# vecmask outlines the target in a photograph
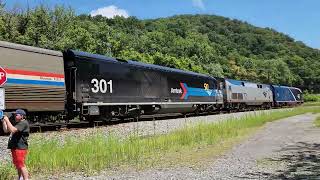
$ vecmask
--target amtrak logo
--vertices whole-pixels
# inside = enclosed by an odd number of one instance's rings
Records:
[[[182,89],[180,88],[171,88],[171,93],[174,94],[182,94]]]
[[[267,92],[263,92],[263,94],[266,98],[267,96]]]

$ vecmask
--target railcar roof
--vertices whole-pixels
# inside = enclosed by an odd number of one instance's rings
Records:
[[[98,60],[105,61],[121,62],[137,66],[139,66],[147,68],[156,69],[169,72],[186,74],[190,75],[197,76],[205,78],[210,78],[215,79],[215,78],[208,75],[197,73],[190,71],[186,71],[178,69],[162,66],[151,64],[144,63],[136,61],[130,60],[123,60],[109,57],[101,55],[78,51],[72,50],[68,50],[68,52],[70,52],[75,56],[81,57],[85,57]]]
[[[18,44],[2,41],[0,41],[0,47],[5,48],[14,49],[29,52],[44,54],[55,56],[59,56],[62,57],[62,53],[59,51],[50,50],[46,49],[40,48],[24,45]]]

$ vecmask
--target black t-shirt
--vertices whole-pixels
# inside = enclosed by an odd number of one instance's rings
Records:
[[[28,149],[28,140],[30,129],[30,128],[29,124],[27,120],[23,120],[19,122],[14,126],[19,130],[13,134],[11,134],[9,140],[8,145],[8,149]]]

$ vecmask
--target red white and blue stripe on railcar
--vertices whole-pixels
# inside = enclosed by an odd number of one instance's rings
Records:
[[[50,86],[58,86],[62,87],[65,86],[64,75],[64,74],[51,73],[34,71],[21,70],[13,69],[5,69],[7,73],[7,84],[16,84],[31,85]]]

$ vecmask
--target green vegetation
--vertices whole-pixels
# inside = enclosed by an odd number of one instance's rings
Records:
[[[314,123],[316,126],[316,127],[320,127],[320,116],[318,116]]]
[[[215,76],[249,80],[261,82],[297,86],[315,92],[320,92],[320,51],[309,47],[302,43],[284,34],[269,28],[259,28],[238,20],[211,15],[183,15],[150,20],[140,20],[134,17],[125,18],[119,17],[108,19],[101,16],[76,15],[72,9],[58,6],[52,9],[42,6],[29,10],[23,9],[5,10],[4,5],[0,9],[0,40],[57,50],[64,50],[69,48],[126,59],[130,59],[208,74]]]
[[[320,106],[320,102],[307,102],[302,105],[304,106]]]
[[[303,96],[305,102],[320,102],[320,94],[313,94],[305,93]]]
[[[125,139],[121,139],[111,135],[107,137],[100,134],[91,135],[81,139],[69,138],[63,143],[59,143],[58,139],[44,140],[40,138],[33,137],[31,142],[27,165],[32,174],[48,174],[75,171],[84,171],[88,173],[97,171],[108,168],[112,168],[122,166],[132,166],[137,168],[154,166],[158,166],[169,160],[174,164],[178,163],[186,159],[186,154],[191,155],[198,152],[194,150],[202,149],[201,153],[208,151],[207,158],[211,158],[217,154],[213,153],[221,153],[219,150],[223,151],[222,146],[231,147],[232,143],[236,143],[235,139],[240,139],[252,133],[267,122],[273,121],[287,117],[310,112],[319,113],[320,109],[317,107],[299,107],[292,110],[288,109],[283,111],[266,112],[261,114],[247,116],[240,119],[231,119],[217,123],[202,123],[192,126],[187,126],[184,128],[167,134],[147,137],[139,137],[134,135]],[[1,172],[0,179],[10,179],[12,174],[9,173],[5,174]],[[0,170],[11,169],[9,165],[1,165]],[[219,149],[215,152],[209,150],[214,150],[215,148]]]
[[[10,180],[15,179],[17,175],[16,174],[16,170],[11,166],[7,164],[0,164],[0,180]]]

